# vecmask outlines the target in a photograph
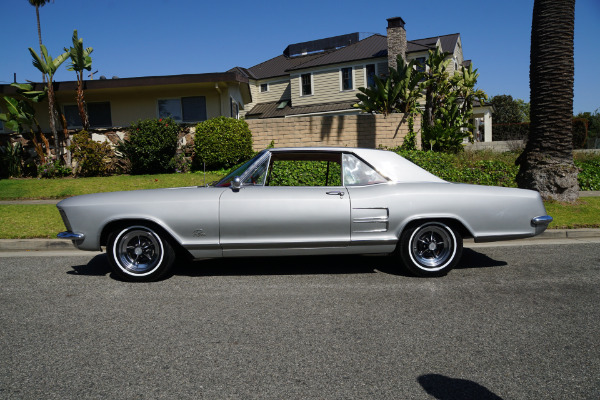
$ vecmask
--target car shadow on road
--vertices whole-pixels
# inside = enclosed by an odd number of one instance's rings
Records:
[[[455,269],[472,269],[482,268],[499,267],[508,265],[509,264],[505,261],[496,260],[492,258],[485,254],[481,253],[469,248],[464,248],[461,260]]]
[[[179,258],[172,271],[172,275],[187,276],[250,276],[273,275],[351,274],[382,273],[406,277],[414,277],[403,269],[397,257],[382,256],[348,255],[346,256],[313,256],[291,257],[257,257],[214,259],[195,261]],[[114,278],[109,266],[106,254],[100,254],[91,259],[86,265],[75,265],[67,273],[72,275],[87,276],[97,276],[110,275]],[[497,267],[508,265],[503,261],[495,260],[486,255],[470,249],[464,249],[462,259],[456,269]]]
[[[417,377],[419,383],[428,394],[439,400],[468,400],[472,399],[485,400],[501,400],[503,399],[483,386],[475,382],[469,380],[452,378],[443,375],[435,374],[428,374]]]

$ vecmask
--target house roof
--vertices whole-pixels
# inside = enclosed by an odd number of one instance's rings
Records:
[[[374,34],[360,41],[341,48],[300,56],[288,57],[283,54],[245,70],[251,79],[265,79],[288,75],[292,71],[334,64],[387,57],[387,37],[379,34]],[[434,48],[439,40],[443,52],[453,53],[460,36],[459,33],[416,40],[407,41],[407,53],[426,51]]]
[[[354,109],[353,105],[358,101],[352,100],[350,101],[346,101],[320,104],[297,106],[291,106],[289,102],[283,108],[279,108],[282,102],[282,101],[263,103],[255,105],[246,115],[246,117],[265,118],[273,118],[297,115],[323,113],[348,110]]]
[[[322,57],[325,53],[318,53],[301,56],[287,57],[283,54],[248,69],[251,78],[260,79],[270,78],[290,75],[286,71],[297,66],[311,61],[316,58]]]
[[[121,78],[90,80],[84,82],[85,90],[121,88],[145,86],[175,85],[179,84],[223,82],[233,82],[248,83],[248,77],[237,71],[220,73],[189,74],[181,75],[159,76],[142,77]],[[61,82],[54,82],[54,87],[56,91],[71,90],[76,90],[77,86],[77,81],[65,81]],[[16,89],[9,85],[0,85],[0,93],[11,94],[16,94]],[[34,83],[34,90],[42,90],[42,83]]]
[[[458,33],[447,35],[409,41],[407,42],[408,46],[407,53],[427,50],[435,47],[439,39],[440,42],[442,52],[446,52],[453,53],[458,41],[460,34]]]

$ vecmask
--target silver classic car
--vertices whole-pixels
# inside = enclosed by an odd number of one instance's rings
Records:
[[[156,280],[166,276],[172,268],[177,254],[189,254],[194,259],[229,257],[391,253],[413,274],[426,277],[444,275],[460,261],[464,238],[473,238],[477,242],[525,238],[541,234],[551,221],[537,192],[519,189],[448,183],[392,152],[372,149],[325,148],[281,148],[264,150],[220,181],[204,186],[105,193],[77,196],[63,200],[57,205],[67,230],[57,237],[72,240],[78,249],[96,251],[105,246],[113,272],[121,278],[134,281]]]

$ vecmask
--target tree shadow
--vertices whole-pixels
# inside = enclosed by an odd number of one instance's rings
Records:
[[[261,257],[220,258],[194,261],[180,256],[175,264],[171,275],[189,276],[250,276],[275,275],[316,275],[382,273],[409,278],[419,279],[407,272],[402,268],[398,257],[379,255],[344,255],[340,256]],[[76,265],[66,274],[84,276],[99,276],[108,275],[115,278],[111,271],[106,254],[101,254],[94,257],[85,265]],[[497,267],[507,265],[505,261],[498,261],[470,249],[464,249],[462,259],[456,269]]]
[[[481,400],[501,400],[503,399],[483,386],[475,382],[469,380],[452,378],[437,374],[428,374],[417,377],[419,383],[428,394],[439,400],[470,400],[474,399]]]

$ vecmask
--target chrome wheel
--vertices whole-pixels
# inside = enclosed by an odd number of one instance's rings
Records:
[[[113,254],[114,260],[119,268],[125,273],[137,276],[144,276],[150,274],[160,266],[164,255],[164,250],[162,241],[156,233],[147,227],[139,226],[134,226],[126,229],[120,232],[114,241]]]
[[[410,241],[411,251],[411,257],[419,264],[428,269],[432,270],[441,269],[451,256],[455,249],[454,242],[455,240],[451,231],[445,225],[431,224],[423,226],[414,232]]]
[[[459,233],[449,226],[440,222],[425,222],[415,225],[403,232],[400,239],[400,245],[399,250],[405,266],[413,273],[420,276],[436,276],[443,275],[457,264],[462,254],[462,238]]]

